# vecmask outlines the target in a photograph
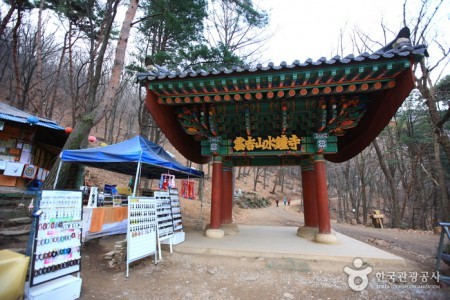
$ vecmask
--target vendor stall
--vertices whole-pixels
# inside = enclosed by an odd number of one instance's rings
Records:
[[[76,150],[66,150],[62,151],[60,165],[65,162],[74,163],[128,175],[135,176],[137,178],[160,179],[162,173],[167,173],[174,176],[179,179],[198,178],[203,177],[203,172],[184,166],[171,157],[162,147],[151,142],[140,136],[137,136],[128,140],[115,144],[102,147]],[[136,195],[136,189],[139,180],[135,180],[133,195]]]
[[[83,242],[104,236],[127,233],[127,225],[128,207],[83,207],[83,233],[82,240]]]
[[[203,177],[203,172],[184,166],[172,158],[162,147],[151,142],[139,136],[116,144],[102,147],[77,150],[66,150],[61,153],[61,161],[60,165],[65,162],[75,163],[128,175],[133,176],[138,179],[134,183],[133,196],[137,196],[137,191],[139,184],[140,178],[157,179],[162,179],[161,175],[164,174],[164,178],[183,179],[199,178]],[[83,214],[83,241],[107,235],[127,233],[127,216],[128,212],[127,207],[84,207]]]

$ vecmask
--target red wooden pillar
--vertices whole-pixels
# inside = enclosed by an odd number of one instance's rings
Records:
[[[329,208],[328,200],[327,181],[326,173],[325,162],[323,155],[319,154],[314,156],[315,183],[316,187],[316,195],[318,218],[319,234],[331,234],[331,226]]]
[[[312,159],[303,159],[301,163],[302,183],[303,196],[304,210],[304,214],[305,226],[308,227],[316,228],[319,226],[318,215],[317,203],[316,198],[316,188],[315,175],[314,164]]]
[[[232,218],[233,196],[233,186],[232,182],[233,178],[233,173],[232,162],[229,160],[224,160],[222,170],[222,188],[221,211],[221,224],[232,224]]]
[[[222,191],[222,156],[214,156],[213,159],[212,182],[211,193],[211,205],[210,228],[212,229],[219,229],[221,221],[221,213]]]

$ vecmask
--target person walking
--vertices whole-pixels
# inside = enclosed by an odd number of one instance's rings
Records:
[[[283,197],[283,202],[286,207],[287,200],[286,196]]]
[[[291,200],[289,197],[287,201],[288,201],[288,206],[290,206]]]
[[[277,208],[279,205],[279,200],[277,198],[276,201],[275,200],[276,203]]]

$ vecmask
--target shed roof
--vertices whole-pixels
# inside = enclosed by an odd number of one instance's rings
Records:
[[[20,123],[29,124],[27,118],[32,117],[37,117],[39,121],[32,125],[40,126],[52,129],[59,130],[64,130],[64,127],[57,124],[57,122],[46,118],[40,117],[35,116],[24,111],[18,109],[9,105],[0,102],[0,120],[5,120]]]

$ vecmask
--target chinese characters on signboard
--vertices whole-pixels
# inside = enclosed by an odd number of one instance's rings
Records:
[[[249,136],[247,138],[241,137],[237,137],[234,141],[234,145],[233,149],[236,151],[244,151],[267,150],[271,151],[278,150],[289,150],[296,151],[300,150],[301,139],[295,135],[292,135],[289,137],[285,135],[275,137],[269,136],[265,139],[261,137],[256,137],[256,138]]]

